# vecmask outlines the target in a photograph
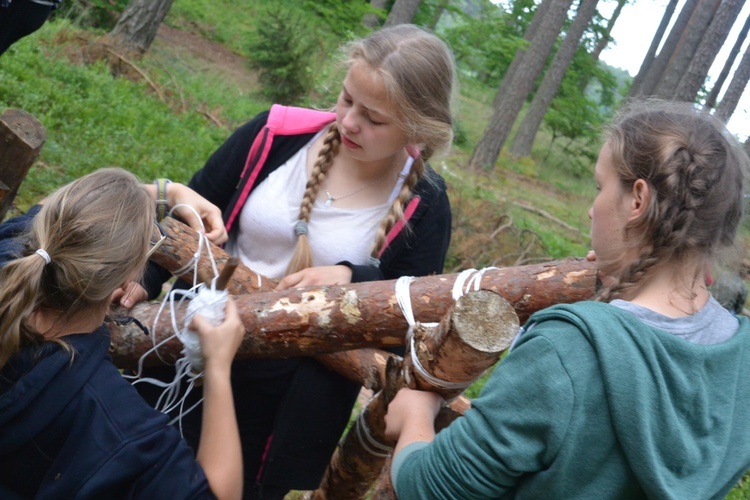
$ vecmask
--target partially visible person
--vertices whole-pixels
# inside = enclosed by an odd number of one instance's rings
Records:
[[[147,405],[114,365],[108,353],[111,337],[104,321],[114,293],[130,281],[139,280],[151,249],[161,240],[156,226],[154,197],[132,174],[120,169],[104,169],[85,176],[59,189],[27,215],[0,224],[0,238],[14,244],[3,246],[0,274],[0,498],[240,498],[242,493],[242,459],[230,381],[231,362],[245,332],[233,301],[228,302],[225,321],[215,327],[198,315],[190,325],[198,332],[205,361],[203,424],[197,457],[164,415]]]
[[[20,39],[38,30],[47,20],[54,9],[60,4],[62,0],[0,0],[0,56],[4,53],[11,45]]]
[[[275,105],[236,130],[193,177],[188,185],[222,209],[230,237],[226,249],[252,269],[279,282],[279,289],[316,285],[329,285],[441,273],[450,240],[451,216],[446,184],[427,162],[450,147],[453,135],[454,64],[450,49],[438,36],[410,24],[380,30],[347,45],[347,72],[333,113]],[[289,490],[309,490],[317,488],[349,418],[360,387],[311,358],[241,360],[235,363],[233,382],[244,453],[246,498],[282,499]],[[181,420],[186,437],[194,442],[200,414],[196,411]],[[166,276],[155,273],[147,281],[151,297],[158,293]],[[146,375],[172,381],[175,369],[152,370]],[[139,391],[154,403],[162,393],[140,384]]]
[[[687,104],[646,101],[625,109],[609,127],[594,171],[598,193],[589,212],[592,244],[604,286],[597,300],[554,306],[533,314],[507,357],[497,366],[469,412],[435,435],[433,420],[443,401],[436,394],[402,389],[390,404],[386,418],[387,434],[397,441],[391,474],[396,493],[401,499],[422,498],[723,498],[750,467],[750,320],[727,312],[706,290],[707,265],[721,248],[733,245],[742,212],[743,186],[749,160],[721,122]]]

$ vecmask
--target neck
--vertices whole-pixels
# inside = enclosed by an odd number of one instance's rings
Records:
[[[708,300],[709,296],[706,286],[704,268],[694,268],[684,263],[664,265],[645,283],[636,290],[630,301],[664,315],[671,317],[679,317],[693,314],[702,308]]]
[[[41,333],[45,339],[53,339],[76,333],[87,333],[91,332],[100,326],[104,321],[106,309],[100,311],[95,308],[90,308],[79,312],[70,316],[61,311],[46,309],[41,309],[33,313],[30,318],[30,324],[36,331]]]

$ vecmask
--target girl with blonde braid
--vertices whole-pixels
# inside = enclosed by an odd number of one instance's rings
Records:
[[[390,404],[386,418],[387,434],[398,441],[390,475],[399,498],[723,498],[750,467],[750,321],[723,308],[706,289],[706,267],[721,249],[734,244],[743,206],[744,181],[750,161],[721,122],[690,104],[646,101],[625,108],[609,127],[593,173],[599,191],[590,210],[592,245],[604,284],[598,300],[554,306],[531,316],[508,355],[497,366],[471,410],[435,435],[433,420],[443,401],[434,393],[402,389]]]
[[[378,31],[348,46],[347,73],[333,113],[275,106],[238,129],[209,159],[188,185],[222,209],[229,236],[228,250],[257,272],[280,281],[279,288],[337,284],[441,273],[450,238],[450,208],[443,179],[426,164],[433,154],[446,151],[452,141],[452,101],[454,85],[454,66],[449,47],[436,36],[410,24]],[[282,498],[289,489],[315,490],[349,418],[359,387],[311,359],[235,361],[233,380],[245,462],[246,498]],[[199,427],[192,414],[182,420],[186,435]],[[153,273],[150,293],[156,293],[164,277]],[[157,394],[143,394],[153,401]]]

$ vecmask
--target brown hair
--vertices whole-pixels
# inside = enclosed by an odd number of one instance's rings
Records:
[[[405,132],[410,142],[419,146],[420,154],[415,161],[388,213],[379,226],[371,252],[371,258],[377,259],[385,244],[387,233],[404,215],[403,211],[412,196],[415,185],[426,174],[425,162],[436,153],[446,152],[450,147],[453,136],[452,104],[455,85],[455,70],[452,54],[447,45],[435,35],[413,25],[399,25],[374,32],[368,36],[350,43],[347,48],[349,68],[355,62],[362,61],[381,76],[389,101],[399,114],[393,118]],[[329,128],[324,139],[324,143],[307,184],[298,219],[308,222],[320,186],[338,150],[341,139],[335,122]],[[306,234],[300,234],[293,258],[287,269],[287,274],[312,266],[312,255]]]
[[[24,245],[22,256],[6,264],[0,271],[0,369],[22,346],[43,341],[43,336],[29,325],[29,317],[41,308],[62,312],[68,318],[81,311],[106,308],[112,293],[126,281],[138,278],[137,273],[143,270],[154,220],[152,199],[133,174],[120,169],[108,168],[87,175],[57,190],[44,203],[28,231],[23,235]],[[50,256],[50,263],[37,253],[37,249],[43,249]]]
[[[750,162],[736,140],[719,120],[687,103],[666,102],[651,99],[633,102],[620,111],[606,131],[605,138],[610,148],[612,161],[624,189],[629,191],[637,179],[646,180],[652,195],[644,214],[626,226],[626,236],[630,249],[637,250],[637,258],[632,262],[611,266],[622,269],[608,288],[602,291],[599,299],[606,300],[619,297],[636,288],[663,263],[677,261],[695,265],[694,269],[703,270],[702,263],[714,256],[719,249],[733,244],[742,213],[744,177]],[[692,280],[702,278],[698,270]]]

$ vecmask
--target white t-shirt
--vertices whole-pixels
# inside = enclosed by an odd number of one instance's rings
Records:
[[[239,234],[234,244],[227,245],[229,252],[240,257],[245,265],[264,276],[274,279],[282,278],[295,249],[297,238],[294,232],[294,226],[298,219],[300,206],[307,181],[307,152],[317,137],[272,173],[252,191],[241,211],[239,218]],[[345,208],[327,207],[317,199],[310,217],[308,237],[313,255],[313,266],[333,265],[345,260],[357,265],[367,265],[377,229],[399,191],[413,161],[410,157],[403,169],[387,203],[367,208]]]

